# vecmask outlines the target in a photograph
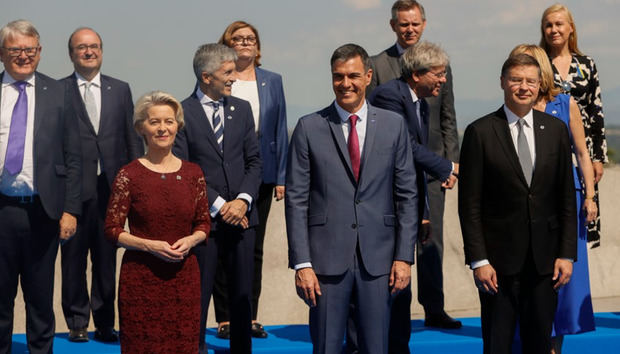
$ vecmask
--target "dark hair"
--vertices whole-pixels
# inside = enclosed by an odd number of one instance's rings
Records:
[[[501,70],[501,76],[504,78],[508,71],[514,67],[521,66],[533,66],[537,68],[539,76],[540,78],[541,73],[540,66],[537,60],[533,57],[529,55],[525,54],[516,54],[518,55],[509,56],[504,63]]]
[[[355,44],[350,43],[341,46],[336,49],[331,56],[330,63],[333,68],[334,63],[338,61],[345,61],[359,56],[364,66],[364,69],[367,73],[370,68],[370,59],[365,49],[360,46]]]

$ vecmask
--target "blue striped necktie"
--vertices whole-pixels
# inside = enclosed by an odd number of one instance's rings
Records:
[[[213,130],[218,144],[221,152],[223,150],[223,140],[224,128],[222,122],[220,118],[219,113],[220,102],[218,101],[209,102],[213,108],[212,122],[213,126]]]

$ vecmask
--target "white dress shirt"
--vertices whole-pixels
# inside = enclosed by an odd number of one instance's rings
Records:
[[[214,111],[213,107],[211,104],[214,100],[202,92],[202,90],[198,87],[196,90],[196,94],[207,117],[208,121],[213,129],[213,125],[212,118]],[[216,199],[211,203],[210,209],[210,213],[211,217],[216,217],[223,205],[227,202],[225,199],[218,195]],[[250,211],[253,199],[248,193],[239,193],[236,198],[244,200],[248,203],[248,211]],[[218,111],[218,116],[220,117],[221,123],[224,128],[224,142],[226,135],[225,127],[224,110],[224,106],[222,103]]]
[[[13,110],[19,95],[19,91],[13,84],[16,80],[11,77],[9,73],[5,71],[3,76],[0,109],[0,192],[5,195],[12,196],[29,196],[37,194],[34,184],[34,174],[33,151],[34,135],[35,101],[35,78],[34,74],[25,80],[27,83],[25,91],[27,95],[28,103],[25,143],[22,170],[14,176],[4,172],[4,166],[12,117]]]

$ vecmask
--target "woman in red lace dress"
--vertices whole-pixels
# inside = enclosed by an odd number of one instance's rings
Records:
[[[148,148],[145,156],[134,161],[123,167],[116,177],[107,212],[105,227],[106,236],[113,242],[127,249],[124,254],[120,273],[118,305],[119,309],[121,349],[123,353],[196,353],[198,349],[200,314],[200,275],[197,260],[190,250],[196,245],[205,241],[210,229],[210,222],[205,180],[201,169],[195,164],[181,160],[172,154],[171,149],[177,132],[183,125],[183,113],[180,103],[169,94],[155,91],[143,96],[137,102],[134,117],[134,127],[144,138]],[[129,218],[129,232],[125,232],[124,225]]]

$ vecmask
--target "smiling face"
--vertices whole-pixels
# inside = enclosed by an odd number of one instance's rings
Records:
[[[239,59],[243,59],[254,60],[258,52],[257,44],[256,40],[257,40],[256,34],[249,27],[245,27],[239,29],[232,33],[231,39],[231,43],[233,48],[237,53]]]
[[[345,60],[335,61],[332,67],[332,79],[333,89],[336,97],[336,101],[340,107],[351,113],[357,112],[362,107],[365,100],[365,95],[366,89],[370,82],[372,75],[372,69],[365,70],[362,59],[358,56]]]
[[[213,100],[218,100],[224,96],[230,96],[232,85],[235,81],[235,65],[234,61],[224,61],[216,71],[212,74],[209,74],[203,71],[202,75],[204,86],[204,93]]]
[[[71,45],[70,58],[74,65],[75,70],[83,76],[90,76],[90,72],[95,74],[100,70],[102,63],[102,44],[97,34],[93,31],[89,29],[82,29],[73,34],[71,41]]]
[[[0,51],[0,61],[2,61],[5,69],[8,74],[16,80],[20,81],[29,78],[35,71],[40,60],[41,49],[37,37],[26,36],[16,33],[7,37]],[[31,48],[30,50],[34,50],[34,54],[30,55],[27,55],[24,49]],[[11,56],[10,51],[20,50],[17,56]]]
[[[568,46],[570,36],[574,30],[568,18],[567,14],[563,11],[558,11],[548,14],[543,21],[543,29],[546,43],[550,46],[557,48]]]
[[[143,136],[149,150],[156,149],[170,150],[172,148],[178,129],[178,123],[175,117],[175,113],[172,107],[168,105],[154,105],[147,110],[147,117],[144,121],[140,130],[141,135]]]
[[[395,33],[397,38],[397,42],[405,49],[415,44],[420,40],[426,25],[426,21],[422,19],[421,11],[416,7],[406,10],[397,12],[396,19],[390,19],[390,26]]]
[[[536,66],[530,65],[515,66],[509,69],[505,76],[500,77],[501,87],[504,92],[504,100],[506,105],[512,112],[521,117],[531,110],[537,99],[540,85],[540,71]]]
[[[439,95],[441,88],[442,84],[446,83],[446,66],[436,66],[425,72],[423,74],[413,73],[412,78],[415,83],[414,91],[419,98],[429,97],[433,96],[435,97]]]

